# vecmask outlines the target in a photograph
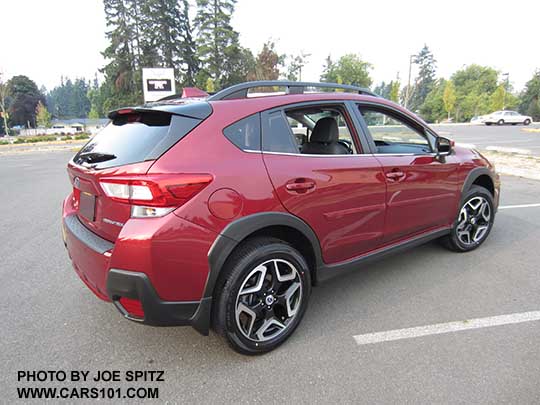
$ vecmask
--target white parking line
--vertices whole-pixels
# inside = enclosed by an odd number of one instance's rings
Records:
[[[490,317],[436,324],[417,327],[393,330],[353,336],[358,345],[364,345],[419,337],[475,329],[528,322],[540,320],[540,311],[530,311],[532,312],[517,313]]]
[[[506,209],[523,208],[540,207],[540,203],[532,203],[534,204],[530,204],[512,205],[500,206],[497,208],[502,209]]]

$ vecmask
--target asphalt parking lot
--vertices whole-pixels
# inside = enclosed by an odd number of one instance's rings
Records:
[[[528,126],[518,125],[506,125],[502,126],[494,125],[489,126],[481,125],[431,125],[440,135],[453,139],[458,142],[475,145],[478,149],[485,149],[489,147],[506,148],[518,149],[527,154],[540,156],[540,123],[535,123]]]
[[[64,166],[73,152],[48,152],[0,156],[2,216],[0,220],[0,288],[2,313],[0,402],[11,403],[16,399],[16,387],[33,385],[16,382],[18,370],[161,370],[165,370],[165,382],[145,384],[159,387],[159,400],[171,403],[226,403],[233,402],[278,403],[540,403],[540,324],[538,320],[369,344],[358,344],[355,336],[434,324],[540,311],[540,273],[539,268],[540,206],[516,207],[511,206],[540,203],[540,182],[503,176],[501,206],[491,236],[481,248],[468,254],[451,253],[432,243],[373,264],[314,289],[308,311],[300,327],[286,344],[272,353],[258,357],[246,357],[236,354],[214,335],[204,338],[190,328],[156,328],[141,326],[124,320],[112,306],[98,300],[82,283],[72,269],[61,239],[60,226],[60,203],[70,190]],[[49,383],[32,386],[63,386]]]

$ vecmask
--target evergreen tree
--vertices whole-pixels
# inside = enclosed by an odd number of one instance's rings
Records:
[[[198,55],[204,72],[199,79],[205,82],[208,77],[213,78],[216,88],[220,88],[237,79],[239,75],[237,69],[245,70],[248,60],[246,50],[241,49],[238,39],[239,35],[232,27],[230,23],[236,0],[197,0],[198,11],[194,22],[198,33]]]
[[[65,79],[62,76],[61,80],[61,84],[50,91],[47,95],[47,104],[49,109],[56,118],[83,118],[87,116],[91,107],[91,103],[88,97],[89,85],[84,79],[78,78],[73,81],[69,78]]]
[[[197,47],[195,39],[193,37],[193,31],[189,15],[189,4],[187,0],[180,0],[182,4],[182,20],[186,26],[183,32],[184,35],[182,43],[181,53],[184,65],[182,83],[185,86],[194,86],[197,74],[200,68],[200,63],[197,56]]]
[[[418,76],[415,81],[414,88],[410,90],[412,94],[408,107],[414,111],[418,110],[424,102],[427,96],[433,88],[435,82],[436,68],[436,60],[426,44],[413,60],[413,63],[417,64],[419,69]]]
[[[249,76],[255,69],[256,64],[255,59],[252,53],[249,49],[241,47],[229,47],[225,52],[224,62],[222,66],[223,74],[220,80],[220,88],[224,88],[243,82],[247,81]]]
[[[177,80],[179,84],[193,85],[198,68],[198,63],[196,57],[196,46],[192,36],[189,14],[189,5],[187,0],[147,0],[142,5],[141,10],[144,18],[141,23],[142,29],[142,55],[143,65],[148,67],[155,66],[160,66],[174,68],[177,75]]]
[[[102,70],[105,75],[105,86],[107,90],[108,96],[104,103],[106,109],[112,109],[124,105],[137,104],[142,101],[141,73],[139,69],[141,40],[139,36],[140,24],[136,19],[140,18],[140,10],[137,4],[137,0],[104,0],[104,6],[107,28],[106,35],[110,43],[103,53],[104,57],[110,61]]]

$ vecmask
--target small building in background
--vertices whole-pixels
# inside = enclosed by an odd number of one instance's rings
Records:
[[[109,121],[109,119],[101,119],[77,118],[76,119],[52,120],[50,128],[42,128],[20,129],[20,135],[25,136],[52,135],[76,135],[82,133],[86,133],[93,135],[100,131]]]

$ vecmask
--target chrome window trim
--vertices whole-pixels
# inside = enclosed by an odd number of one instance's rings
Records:
[[[337,155],[327,154],[311,154],[293,153],[277,152],[261,151],[244,150],[245,152],[250,153],[259,153],[273,155],[295,156],[302,157],[323,157],[327,158],[338,157],[345,158],[366,157],[377,157],[392,156],[396,157],[403,156],[437,156],[437,153],[420,154],[408,153],[376,154],[367,153],[361,154],[341,154]]]

